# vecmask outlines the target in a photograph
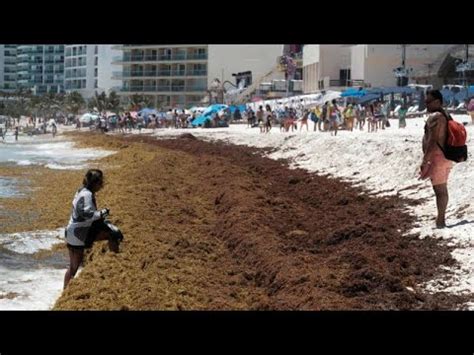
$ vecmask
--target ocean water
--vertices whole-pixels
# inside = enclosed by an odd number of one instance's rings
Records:
[[[44,250],[48,250],[55,244],[64,242],[63,237],[64,229],[48,231],[41,231],[5,234],[0,234],[0,310],[46,310],[51,308],[61,293],[63,284],[63,279],[68,261],[62,253],[53,253],[45,257],[38,257],[37,252]]]
[[[4,233],[0,224],[0,310],[49,310],[62,292],[64,274],[68,265],[67,256],[62,253],[49,253],[47,257],[40,256],[39,252],[50,249],[54,244],[64,243],[64,229],[39,231],[20,231],[8,234]],[[7,136],[5,141],[0,140],[0,165],[17,166],[29,166],[34,165],[43,166],[50,169],[85,169],[90,161],[112,154],[114,152],[102,150],[75,148],[73,142],[56,137],[19,137],[19,141],[15,142],[13,136]],[[13,198],[30,193],[27,186],[21,185],[13,178],[0,176],[0,214],[12,213],[1,206],[1,198]]]
[[[111,151],[102,150],[87,148],[75,148],[73,142],[61,139],[58,137],[53,139],[50,137],[21,137],[17,143],[11,137],[7,137],[6,141],[0,144],[0,164],[14,164],[20,166],[37,165],[41,165],[51,169],[82,169],[86,167],[88,160],[101,158],[114,153]]]

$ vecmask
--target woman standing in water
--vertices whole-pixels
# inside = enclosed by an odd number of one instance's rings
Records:
[[[116,227],[105,221],[110,211],[106,208],[99,210],[97,208],[95,193],[102,189],[104,183],[104,179],[102,171],[98,169],[91,169],[86,174],[83,181],[83,186],[76,193],[72,203],[73,206],[71,216],[67,227],[65,233],[67,245],[69,251],[70,263],[65,275],[64,282],[64,289],[76,273],[83,260],[85,248],[91,248],[94,241],[104,240],[108,240],[109,249],[118,253],[119,242],[123,239],[122,234]]]

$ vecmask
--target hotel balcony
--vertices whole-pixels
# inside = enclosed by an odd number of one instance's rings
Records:
[[[133,85],[129,87],[121,87],[119,92],[126,93],[142,92],[155,93],[162,93],[183,92],[187,93],[192,92],[202,92],[207,90],[207,87],[201,86],[194,86],[172,85],[161,86],[157,85]]]
[[[113,58],[113,62],[118,64],[119,63],[124,63],[141,62],[139,63],[148,62],[159,62],[182,61],[191,61],[207,60],[208,58],[207,52],[203,54],[183,54],[161,55],[137,55],[125,54],[122,56],[117,56]]]

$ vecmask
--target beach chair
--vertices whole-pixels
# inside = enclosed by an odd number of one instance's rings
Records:
[[[413,105],[415,106],[411,106],[408,110],[406,115],[407,119],[409,117],[415,117],[415,116],[418,111],[418,109],[419,105]]]

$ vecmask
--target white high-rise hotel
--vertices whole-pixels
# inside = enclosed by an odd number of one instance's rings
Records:
[[[17,68],[17,45],[0,45],[0,90],[8,91],[12,91],[16,89],[16,84],[17,76],[16,78]]]
[[[66,92],[76,91],[82,94],[85,98],[89,98],[93,96],[95,92],[100,93],[103,91],[107,93],[115,87],[120,85],[120,81],[112,80],[112,70],[111,66],[112,56],[119,54],[119,51],[112,49],[112,45],[91,45],[77,44],[75,45],[69,45],[65,46],[64,80],[64,86]]]
[[[108,92],[120,86],[121,81],[112,79],[112,57],[120,54],[122,52],[113,49],[111,45],[76,44],[75,45],[0,45],[0,90],[7,91],[13,91],[17,89],[29,89],[35,94],[54,93],[78,91],[86,98],[92,97],[95,92]]]
[[[115,79],[121,80],[122,84],[119,93],[126,97],[136,94],[144,95],[150,97],[155,106],[163,108],[174,107],[187,107],[200,104],[201,100],[207,95],[207,91],[212,82],[217,79],[222,83],[228,81],[235,84],[237,79],[232,75],[241,72],[251,72],[252,81],[257,81],[276,66],[277,59],[283,52],[283,45],[217,45],[197,44],[141,45],[137,44],[129,45],[114,46],[118,50],[123,50],[123,54],[115,57],[113,63],[116,68],[121,70],[113,74]]]

